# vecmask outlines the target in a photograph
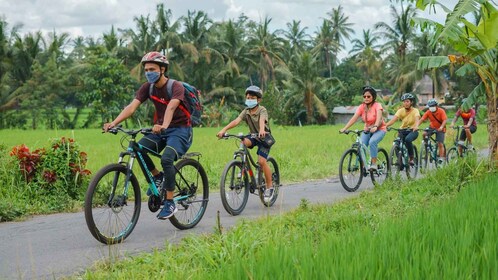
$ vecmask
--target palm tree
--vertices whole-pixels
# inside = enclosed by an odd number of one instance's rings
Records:
[[[144,54],[150,51],[154,50],[157,45],[157,30],[156,30],[153,22],[148,15],[147,17],[142,16],[138,17],[134,17],[135,23],[138,30],[129,29],[121,30],[125,39],[127,43],[130,54],[130,60],[136,62],[132,68],[131,72],[133,77],[138,81],[142,80],[143,73],[142,67],[140,63],[140,60]]]
[[[292,62],[289,66],[289,72],[286,79],[283,82],[284,88],[290,95],[287,102],[286,107],[298,106],[297,108],[304,105],[308,124],[313,124],[315,120],[326,121],[328,117],[328,110],[325,104],[319,97],[319,93],[332,85],[332,83],[340,83],[337,79],[323,78],[319,75],[319,69],[317,66],[318,54],[313,54],[307,51],[297,54]],[[315,119],[315,108],[318,113],[317,119]]]
[[[365,82],[368,86],[370,84],[372,79],[377,77],[381,71],[382,59],[379,50],[381,46],[375,43],[380,40],[380,37],[373,33],[369,30],[363,30],[363,35],[362,39],[356,39],[352,40],[353,47],[350,52],[355,56],[356,64],[361,70],[364,76]]]
[[[275,68],[276,64],[284,65],[285,64],[281,57],[283,50],[283,44],[281,39],[277,35],[278,31],[271,32],[269,26],[272,19],[266,16],[265,19],[259,23],[253,25],[250,31],[248,44],[250,47],[249,53],[254,57],[254,61],[258,61],[255,69],[254,68],[255,73],[259,73],[259,83],[262,90],[264,91],[267,86],[268,80],[273,81],[275,78]]]
[[[289,42],[291,53],[295,53],[297,51],[303,51],[308,48],[310,44],[312,39],[310,35],[306,33],[307,27],[301,28],[301,21],[294,20],[290,23],[286,23],[287,29],[281,31],[285,39]]]
[[[180,21],[171,22],[172,14],[170,9],[164,10],[164,4],[159,4],[156,6],[157,14],[155,23],[159,34],[159,39],[157,43],[157,50],[162,50],[163,54],[170,58],[170,52],[173,47],[179,47],[181,44],[181,39],[178,32],[180,25]]]
[[[331,26],[330,21],[324,20],[318,32],[316,32],[316,36],[315,38],[316,44],[312,51],[314,54],[318,54],[320,58],[320,62],[324,65],[328,72],[328,77],[331,77],[332,73],[332,59],[333,61],[332,55],[334,54],[334,50],[339,49],[338,42],[334,40],[334,33]]]
[[[334,55],[333,57],[334,62],[331,64],[335,66],[337,63],[337,58],[338,54],[345,46],[345,39],[350,39],[351,35],[355,33],[354,29],[351,27],[355,24],[348,22],[350,18],[344,15],[343,9],[340,4],[337,9],[333,8],[332,11],[326,14],[330,17],[328,20],[332,29],[332,39],[338,44],[334,44],[332,51]]]
[[[408,5],[408,7],[404,8],[401,1],[401,13],[398,12],[395,6],[391,5],[391,14],[393,18],[392,26],[384,22],[378,22],[373,26],[379,31],[378,35],[385,39],[386,41],[381,51],[389,53],[385,61],[388,75],[391,84],[393,84],[396,89],[398,94],[409,91],[412,91],[413,85],[418,77],[422,77],[411,71],[415,68],[413,60],[407,59],[408,47],[415,35],[415,28],[411,25],[411,21],[416,15],[416,10],[412,5]]]

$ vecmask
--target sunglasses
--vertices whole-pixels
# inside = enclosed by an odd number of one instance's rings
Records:
[[[372,96],[370,95],[363,95],[363,98],[372,98]]]

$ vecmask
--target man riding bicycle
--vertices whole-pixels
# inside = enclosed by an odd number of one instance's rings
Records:
[[[144,68],[145,76],[147,80],[137,91],[133,100],[112,122],[104,124],[103,130],[107,132],[110,128],[114,127],[123,121],[132,116],[139,106],[148,99],[151,99],[155,108],[154,125],[152,129],[153,134],[149,134],[143,137],[138,143],[146,149],[152,150],[158,152],[164,149],[161,159],[161,164],[164,172],[160,172],[155,166],[151,158],[147,154],[143,154],[148,170],[154,175],[156,186],[166,188],[166,195],[163,208],[157,216],[157,218],[162,220],[170,218],[178,211],[173,200],[175,184],[175,174],[174,161],[178,159],[187,152],[192,143],[193,136],[193,132],[190,120],[188,116],[181,107],[185,108],[184,88],[181,82],[173,81],[171,98],[167,91],[167,83],[169,78],[166,74],[169,64],[167,58],[159,52],[150,52],[143,56],[141,63]],[[146,195],[153,195],[149,191]],[[151,93],[151,84],[153,85]]]
[[[438,102],[434,99],[430,99],[427,103],[428,110],[424,114],[420,119],[416,125],[417,129],[422,122],[429,118],[430,123],[429,128],[435,130],[436,136],[436,140],[438,144],[439,157],[438,161],[442,164],[445,160],[444,140],[446,129],[447,116],[445,110],[439,106]],[[424,137],[430,137],[433,131],[425,132],[424,130]]]

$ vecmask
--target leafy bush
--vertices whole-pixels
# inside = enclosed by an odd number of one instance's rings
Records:
[[[90,172],[85,168],[87,161],[87,154],[81,151],[73,139],[63,137],[59,139],[53,139],[48,148],[42,148],[32,151],[24,144],[13,147],[9,153],[10,158],[6,156],[7,150],[5,146],[0,147],[0,178],[5,184],[0,193],[0,221],[11,220],[25,213],[47,213],[68,210],[74,205],[75,201],[81,201],[84,193],[82,186],[86,186]]]

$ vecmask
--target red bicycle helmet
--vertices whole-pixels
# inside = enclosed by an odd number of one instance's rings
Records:
[[[142,66],[143,65],[146,63],[150,62],[158,64],[161,66],[168,66],[169,64],[168,60],[167,60],[166,56],[165,56],[159,52],[155,51],[153,51],[144,55],[141,61]]]

